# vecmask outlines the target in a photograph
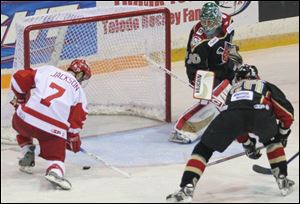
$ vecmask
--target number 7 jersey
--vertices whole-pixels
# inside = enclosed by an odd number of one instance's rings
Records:
[[[87,115],[87,102],[86,97],[81,86],[74,76],[71,74],[55,67],[47,65],[33,69],[21,70],[12,75],[11,86],[17,97],[21,95],[27,95],[31,94],[25,104],[21,104],[16,111],[17,115],[27,123],[49,133],[65,139],[67,138],[67,134],[78,134],[82,128]]]

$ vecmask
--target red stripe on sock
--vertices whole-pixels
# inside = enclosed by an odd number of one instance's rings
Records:
[[[268,159],[271,160],[285,155],[284,149],[281,147],[278,148],[271,152],[267,153]]]
[[[193,159],[191,159],[187,164],[187,166],[192,167],[198,168],[199,169],[203,172],[205,169],[206,165],[201,162],[201,161]]]

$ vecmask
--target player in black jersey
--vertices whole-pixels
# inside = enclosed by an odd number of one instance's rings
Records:
[[[234,76],[234,69],[235,65],[242,65],[242,58],[237,52],[237,47],[232,44],[234,34],[233,19],[228,15],[221,12],[216,4],[209,2],[204,5],[201,11],[200,21],[194,26],[190,33],[187,48],[187,52],[185,61],[186,71],[190,82],[193,84],[197,70],[207,70],[215,72],[215,81],[217,85],[225,79],[232,80]]]
[[[200,20],[191,30],[188,41],[185,61],[186,73],[191,84],[194,84],[195,77],[197,70],[202,70],[213,71],[215,75],[214,86],[215,87],[226,80],[226,79],[231,82],[234,76],[234,70],[242,64],[242,57],[237,53],[238,47],[232,44],[234,33],[233,21],[231,16],[221,12],[218,6],[215,3],[209,2],[203,5],[200,16]],[[170,142],[185,143],[192,143],[200,138],[207,127],[209,123],[202,125],[200,129],[198,127],[191,125],[202,120],[207,121],[211,119],[205,117],[212,115],[207,113],[207,109],[210,109],[209,112],[215,112],[214,115],[218,112],[217,108],[200,102],[190,108],[181,116],[180,116],[175,125],[174,130],[169,140]]]
[[[175,202],[186,201],[191,201],[193,196],[193,192],[197,182],[203,173],[208,162],[214,151],[222,152],[240,135],[252,133],[258,136],[261,143],[266,147],[268,159],[274,176],[283,195],[286,196],[294,182],[287,178],[287,163],[284,150],[287,144],[287,139],[291,131],[290,128],[294,119],[294,110],[292,105],[280,89],[273,84],[263,80],[258,79],[257,70],[255,66],[251,65],[242,65],[236,72],[233,85],[226,99],[226,105],[220,114],[213,120],[204,133],[200,141],[194,148],[191,159],[187,163],[180,186],[182,188],[177,192],[168,196],[167,200]],[[251,151],[255,152],[255,146]]]

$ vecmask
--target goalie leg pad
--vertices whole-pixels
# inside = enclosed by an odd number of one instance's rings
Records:
[[[208,126],[211,122],[219,113],[219,112],[213,104],[209,103],[208,105],[204,106],[202,104],[198,103],[192,107],[184,116],[180,118],[175,126],[175,131],[174,131],[169,139],[169,141],[179,143],[187,144],[192,143],[200,139],[202,135]]]
[[[228,80],[225,80],[215,88],[213,94],[213,99],[210,101],[204,101],[207,103],[203,103],[203,100],[194,105],[179,118],[174,128],[175,129],[168,141],[186,144],[191,143],[201,138],[202,135],[208,126],[211,122],[219,113],[225,104],[225,100],[229,91],[231,87]]]

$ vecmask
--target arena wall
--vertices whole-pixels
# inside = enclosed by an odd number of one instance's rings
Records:
[[[96,6],[101,7],[132,6],[147,7],[151,8],[156,7],[165,7],[169,8],[171,12],[172,34],[172,62],[184,60],[186,45],[191,28],[198,22],[200,9],[206,1],[97,1],[96,3],[92,1],[85,1],[86,6],[78,1],[60,1],[62,10],[50,2],[31,2],[29,6],[25,6],[26,2],[16,3],[12,5],[6,5],[6,2],[1,3],[1,88],[8,88],[10,80],[10,73],[11,63],[7,63],[7,59],[13,60],[13,55],[14,43],[10,41],[12,36],[10,34],[14,28],[14,22],[18,21],[25,16],[40,14],[47,12],[58,12],[65,9],[76,9]],[[225,3],[219,3],[222,11],[231,15],[234,21],[235,32],[234,43],[240,46],[240,51],[245,51],[299,43],[299,7],[299,3],[295,2],[289,4],[287,3],[283,9],[279,4],[274,2],[269,4],[262,1],[224,1]],[[13,7],[16,13],[12,12]],[[8,53],[5,49],[9,49]]]

